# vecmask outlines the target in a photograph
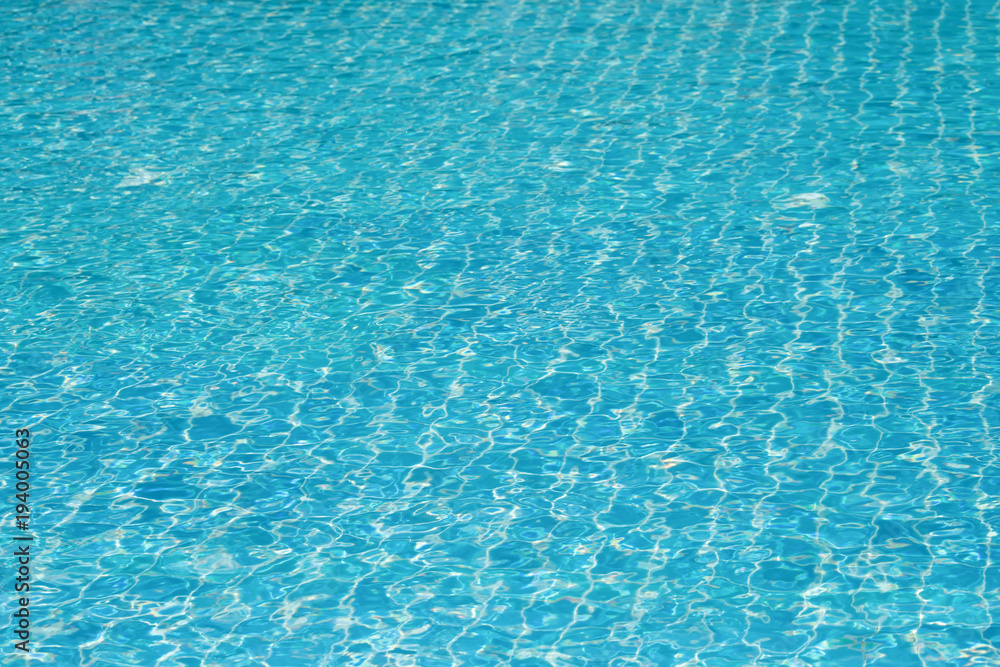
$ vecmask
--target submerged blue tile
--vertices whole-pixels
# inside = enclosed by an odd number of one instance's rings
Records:
[[[32,598],[32,643],[41,660],[61,665],[784,665],[1000,664],[995,595],[1000,392],[998,270],[995,8],[980,1],[819,3],[814,0],[531,2],[98,2],[13,0],[0,23],[10,62],[0,76],[2,312],[0,391],[6,429],[32,429],[32,521],[46,588]]]

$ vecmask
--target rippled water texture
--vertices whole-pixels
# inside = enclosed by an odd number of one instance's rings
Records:
[[[31,426],[36,543],[32,615],[36,662],[62,666],[724,666],[1000,665],[997,436],[1000,425],[1000,228],[997,217],[1000,10],[985,1],[719,0],[229,2],[9,0],[0,18],[5,64],[0,74],[2,311],[0,389],[5,433]],[[15,660],[7,622],[2,664]],[[4,582],[5,619],[15,602]]]

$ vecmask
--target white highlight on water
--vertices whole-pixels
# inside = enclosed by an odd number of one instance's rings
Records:
[[[783,209],[807,206],[811,208],[822,208],[827,206],[830,201],[828,197],[820,193],[804,193],[791,196],[778,202],[777,206]]]
[[[162,173],[154,172],[148,170],[144,168],[131,168],[130,173],[121,180],[116,186],[117,188],[126,187],[133,187],[152,183],[160,179],[163,175]]]

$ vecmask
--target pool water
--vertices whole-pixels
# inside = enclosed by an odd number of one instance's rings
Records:
[[[2,312],[0,389],[5,430],[32,429],[32,663],[66,666],[743,666],[1000,665],[1000,440],[999,6],[975,0],[409,1],[9,1],[0,20],[6,65],[0,73]],[[22,664],[8,623],[1,664]],[[17,603],[4,573],[6,619]]]

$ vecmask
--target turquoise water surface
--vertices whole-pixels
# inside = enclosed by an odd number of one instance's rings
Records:
[[[31,428],[32,663],[63,666],[660,667],[1000,665],[1000,358],[1000,41],[1000,6],[975,0],[343,1],[9,0],[0,15],[4,62],[0,77],[0,252],[3,258],[0,387],[4,426],[4,545],[13,544],[14,429]],[[3,618],[15,610],[13,547],[4,546]],[[8,621],[3,622],[2,664],[24,664]]]

